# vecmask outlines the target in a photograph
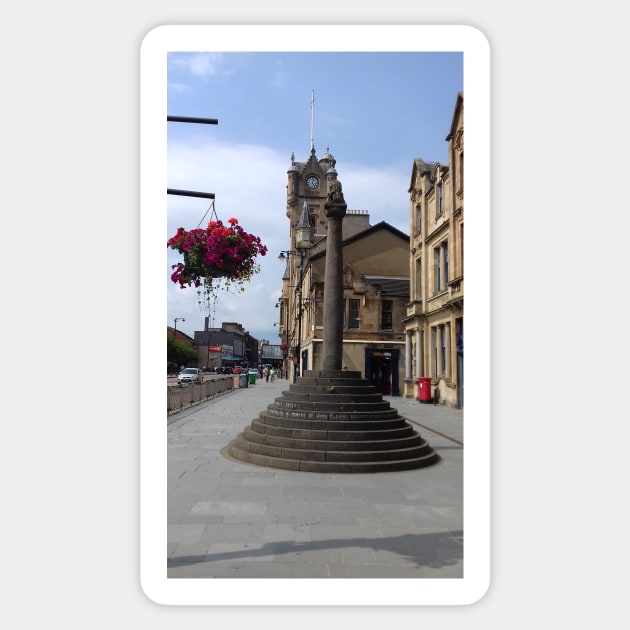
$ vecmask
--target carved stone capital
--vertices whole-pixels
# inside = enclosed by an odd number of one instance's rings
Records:
[[[343,203],[336,203],[332,204],[326,203],[325,206],[325,213],[327,218],[333,218],[342,219],[346,214],[347,208],[347,204]]]

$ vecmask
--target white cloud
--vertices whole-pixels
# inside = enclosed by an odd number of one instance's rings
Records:
[[[169,54],[169,61],[174,65],[182,67],[195,76],[205,77],[215,75],[222,64],[223,60],[223,53],[205,52],[194,54],[185,54],[181,55],[176,53]]]
[[[276,88],[283,87],[286,83],[287,76],[288,76],[286,72],[282,71],[277,71],[273,76],[269,83],[270,87]]]
[[[245,292],[236,294],[220,291],[218,300],[210,312],[198,303],[197,288],[181,289],[170,280],[170,266],[181,260],[178,253],[168,249],[168,325],[173,326],[175,317],[185,317],[186,323],[177,326],[192,336],[195,330],[202,330],[205,316],[211,316],[210,324],[219,327],[223,321],[237,321],[255,337],[268,339],[273,343],[279,343],[278,330],[274,325],[279,315],[274,306],[280,295],[285,264],[277,260],[279,252],[290,248],[288,219],[286,215],[286,188],[289,159],[268,147],[246,144],[223,144],[205,136],[202,140],[168,143],[168,187],[192,191],[211,192],[215,194],[214,208],[219,219],[225,222],[232,217],[236,217],[245,230],[260,237],[269,250],[265,257],[259,257],[261,272],[245,285]],[[386,221],[408,234],[408,200],[407,191],[411,169],[387,167],[377,168],[338,163],[337,168],[349,209],[364,209],[369,211],[371,224]],[[168,220],[166,240],[181,226],[187,229],[205,226],[211,218],[211,200],[168,195]]]
[[[409,197],[407,192],[409,185],[411,170],[411,165],[406,173],[404,167],[397,170],[392,167],[373,168],[355,164],[349,164],[343,166],[343,178],[340,173],[339,178],[342,182],[345,199],[349,209],[368,210],[370,214],[371,225],[385,221],[407,234],[409,230]]]
[[[180,82],[174,82],[168,81],[168,87],[169,91],[174,92],[181,93],[192,92],[192,88],[188,85]]]
[[[224,145],[211,141],[193,144],[188,140],[185,145],[173,142],[169,148],[169,188],[215,193],[214,208],[218,218],[225,222],[234,216],[247,232],[257,235],[268,248],[268,255],[258,258],[262,271],[246,284],[244,293],[220,291],[215,307],[210,313],[198,304],[197,288],[181,289],[169,280],[168,298],[169,325],[173,325],[173,317],[185,317],[192,324],[179,328],[191,334],[195,330],[202,330],[205,316],[212,316],[211,325],[220,326],[223,321],[238,321],[255,337],[269,339],[273,343],[278,343],[277,330],[272,326],[278,315],[274,306],[279,297],[284,266],[277,259],[279,252],[289,247],[289,227],[286,215],[286,172],[290,164],[287,159],[268,148],[254,145]],[[179,226],[189,229],[205,226],[212,217],[211,200],[174,196],[168,196],[168,237],[174,234]],[[168,267],[180,260],[178,253],[168,249]]]

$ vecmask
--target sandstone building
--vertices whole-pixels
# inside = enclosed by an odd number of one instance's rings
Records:
[[[431,377],[431,399],[452,407],[464,408],[464,364],[463,355],[464,321],[464,101],[462,92],[457,97],[451,127],[446,139],[448,143],[448,165],[418,159],[413,162],[410,187],[410,299],[404,321],[407,363],[405,367],[404,397],[418,397],[418,377]]]
[[[343,222],[344,297],[343,366],[360,372],[385,395],[400,395],[404,378],[405,348],[403,320],[409,298],[409,237],[384,221],[370,226],[368,211],[363,210],[348,210]],[[292,247],[284,252],[287,264],[279,306],[280,337],[286,348],[286,371],[292,379],[307,370],[321,369],[322,361],[324,276],[327,227],[324,206],[332,182],[337,181],[336,160],[328,151],[319,160],[312,146],[309,161],[302,163],[296,162],[293,155],[288,175],[286,216],[289,220],[289,241]]]
[[[410,201],[410,237],[383,221],[372,226],[366,210],[348,210],[343,222],[344,298],[343,364],[351,370],[358,370],[384,394],[419,398],[418,380],[430,379],[430,401],[459,408],[464,406],[463,315],[464,288],[464,122],[463,92],[457,95],[450,129],[445,139],[448,143],[448,165],[414,158],[409,189]],[[289,220],[290,249],[283,252],[287,261],[279,307],[279,333],[285,353],[285,370],[291,378],[322,367],[321,346],[323,335],[323,289],[327,227],[324,206],[332,182],[337,180],[336,161],[328,150],[319,160],[312,145],[307,162],[297,162],[293,155],[288,173],[286,215]]]

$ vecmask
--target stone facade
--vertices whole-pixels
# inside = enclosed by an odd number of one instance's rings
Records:
[[[385,395],[400,395],[404,377],[405,349],[403,320],[409,298],[409,237],[384,221],[372,227],[367,210],[349,209],[342,222],[343,282],[343,336],[342,365],[352,371],[360,372]],[[336,161],[328,151],[318,160],[313,147],[309,160],[303,163],[296,162],[293,155],[288,177],[286,214],[290,221],[289,230],[290,247],[283,282],[283,289],[279,304],[280,340],[287,345],[286,370],[294,378],[308,370],[322,370],[323,303],[327,224],[324,207],[329,192],[337,180]]]
[[[463,94],[459,93],[457,98],[450,131],[447,137],[449,164],[445,165],[416,158],[413,163],[410,187],[410,297],[404,322],[408,362],[405,368],[404,396],[418,398],[418,378],[431,378],[431,401],[463,409],[464,257],[463,253],[464,233],[464,119]]]
[[[198,368],[207,369],[249,365],[258,366],[259,341],[246,331],[241,324],[236,322],[223,322],[220,328],[208,328],[208,317],[205,322],[206,329],[202,331],[195,331],[194,341],[198,351]]]
[[[458,93],[451,124],[446,140],[448,144],[448,165],[414,158],[410,186],[410,238],[384,222],[371,226],[366,210],[348,210],[343,222],[344,296],[343,365],[361,373],[384,393],[419,399],[419,378],[430,378],[430,400],[421,400],[463,409],[464,395],[463,343],[464,253],[464,119],[463,93]],[[313,146],[308,161],[298,163],[292,155],[288,175],[286,216],[289,220],[289,250],[279,306],[279,336],[287,348],[285,363],[289,376],[322,368],[321,345],[323,334],[322,310],[326,231],[325,203],[333,182],[337,181],[336,160],[328,151],[318,160]]]

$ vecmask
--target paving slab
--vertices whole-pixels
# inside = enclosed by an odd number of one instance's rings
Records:
[[[220,451],[290,386],[286,379],[273,382],[260,381],[246,388],[236,389],[167,418],[168,469],[167,482],[168,523],[167,578],[463,578],[463,411],[396,397],[384,397],[429,443],[443,459],[436,465],[412,471],[364,474],[311,473],[272,469],[229,460]]]

